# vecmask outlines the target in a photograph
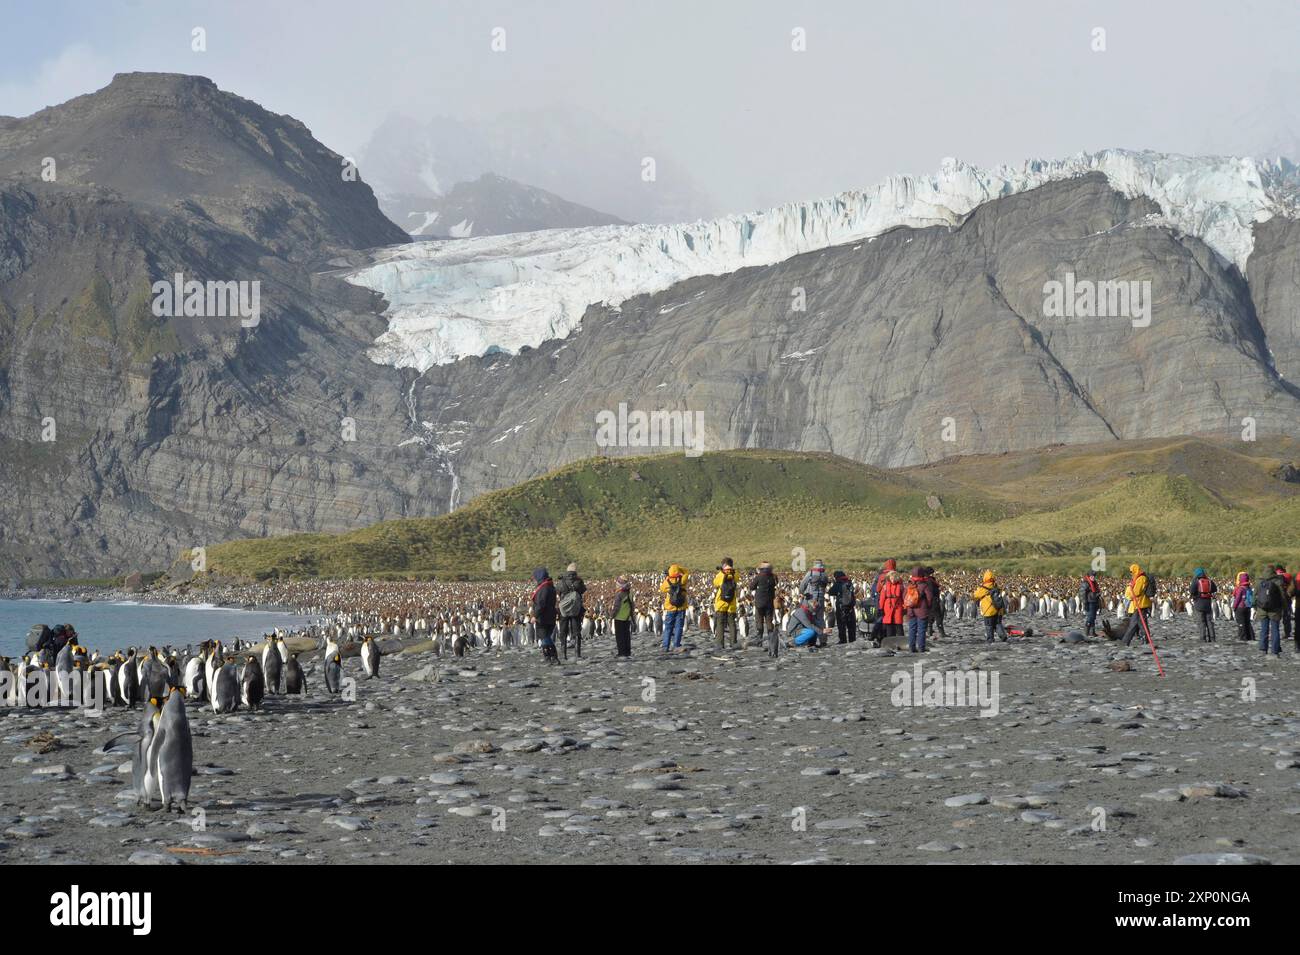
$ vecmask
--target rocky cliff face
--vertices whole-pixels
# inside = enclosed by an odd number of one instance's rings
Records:
[[[1297,229],[1286,219],[1260,226],[1248,281],[1198,240],[1162,228],[1134,227],[1153,211],[1150,201],[1125,199],[1094,174],[985,204],[957,228],[898,229],[871,240],[799,256],[775,265],[686,281],[662,293],[628,300],[618,309],[590,309],[577,333],[514,356],[492,355],[429,369],[416,384],[420,420],[431,422],[429,444],[446,448],[462,497],[511,483],[573,459],[625,449],[600,447],[596,416],[625,402],[631,410],[699,412],[707,448],[754,447],[829,451],[876,465],[902,466],[959,454],[1028,449],[1045,445],[1200,433],[1239,435],[1248,417],[1259,434],[1294,431],[1300,395],[1284,376],[1297,357],[1291,341],[1279,342],[1294,310]],[[1069,274],[1078,282],[1131,281],[1150,284],[1150,325],[1136,328],[1131,317],[1049,317],[1043,287]],[[802,289],[807,311],[791,308]]]
[[[367,185],[341,178],[339,157],[317,144],[297,121],[271,114],[194,77],[121,76],[104,91],[0,127],[0,344],[0,543],[4,573],[25,576],[112,573],[169,563],[180,550],[240,535],[344,527],[409,512],[422,484],[413,449],[402,447],[407,419],[402,379],[366,361],[363,350],[384,327],[377,297],[317,272],[321,258],[404,237],[378,211]],[[237,317],[155,317],[151,283],[181,272],[187,279],[260,282],[261,312],[257,327],[244,328]],[[56,159],[54,182],[39,178],[44,155]]]
[[[702,424],[704,448],[756,447],[833,452],[875,465],[902,466],[967,453],[1192,433],[1240,434],[1248,417],[1260,435],[1293,431],[1300,409],[1300,352],[1293,329],[1299,296],[1300,224],[1281,218],[1258,224],[1245,275],[1196,239],[1149,224],[1151,201],[1126,198],[1093,174],[985,203],[955,226],[905,229],[725,275],[690,278],[662,292],[588,310],[576,332],[538,347],[402,372],[369,360],[368,349],[385,328],[380,297],[335,278],[336,267],[363,261],[366,246],[404,238],[379,212],[368,186],[339,176],[341,161],[302,127],[194,78],[137,76],[24,120],[0,119],[0,482],[0,574],[86,576],[165,566],[182,550],[240,536],[349,529],[391,517],[438,514],[476,495],[593,454],[647,453],[654,445],[605,446],[598,415],[683,411]],[[201,280],[260,281],[262,318],[251,328],[232,318],[158,317],[151,308],[151,283],[179,272]],[[1150,319],[1053,315],[1045,306],[1044,283],[1072,281],[1150,283]],[[39,178],[45,156],[57,160],[55,182]]]

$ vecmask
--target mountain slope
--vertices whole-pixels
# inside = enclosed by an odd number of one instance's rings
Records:
[[[44,157],[54,158],[55,188],[91,192],[108,191],[132,204],[163,210],[184,209],[252,239],[291,261],[315,256],[331,248],[359,248],[404,242],[406,237],[378,212],[369,185],[345,178],[343,158],[314,140],[304,124],[226,92],[204,77],[148,73],[118,74],[106,88],[20,119],[0,117],[0,179],[18,180],[34,190],[47,185],[42,176]]]
[[[882,467],[909,466],[952,456],[1188,434],[1238,436],[1247,417],[1261,436],[1292,433],[1300,395],[1277,371],[1246,280],[1198,240],[1160,227],[1135,226],[1154,211],[1149,200],[1126,199],[1094,173],[981,205],[958,228],[899,229],[860,243],[807,253],[773,265],[685,281],[660,294],[632,297],[617,308],[590,308],[570,336],[515,355],[497,354],[429,367],[415,385],[417,436],[457,476],[461,501],[600,452],[597,416],[620,408],[686,412],[701,419],[707,450],[748,447],[828,452]],[[1067,319],[1044,313],[1044,285],[1065,275],[1150,282],[1152,321],[1141,328],[1125,317]],[[1257,237],[1262,263],[1271,256],[1271,234]],[[1282,281],[1291,267],[1284,255],[1275,267]],[[791,308],[799,289],[806,298],[806,312]],[[645,453],[645,447],[614,447],[608,453]]]
[[[417,499],[421,480],[400,463],[419,455],[400,446],[407,422],[401,376],[367,363],[363,349],[383,327],[374,295],[314,272],[303,263],[405,237],[380,215],[368,186],[339,178],[337,156],[312,140],[302,125],[219,90],[203,78],[134,73],[101,91],[0,126],[0,256],[0,480],[8,491],[0,501],[0,556],[5,574],[86,576],[164,564],[179,550],[230,536],[326,527],[341,528],[406,512]],[[260,312],[256,327],[244,327],[238,317],[157,317],[151,284],[179,273],[188,280],[259,282]],[[41,181],[39,156],[49,153],[58,161],[55,182]],[[343,418],[352,419],[356,442],[344,439]]]
[[[379,195],[379,206],[387,216],[414,236],[429,238],[465,238],[471,236],[496,235],[554,229],[625,224],[620,219],[568,201],[552,193],[486,172],[474,181],[458,183],[444,195],[422,194]]]
[[[1033,161],[986,170],[948,159],[935,176],[894,176],[867,190],[848,191],[827,199],[791,202],[769,210],[671,225],[578,229],[562,234],[478,239],[450,249],[424,244],[384,251],[349,278],[389,298],[390,329],[375,349],[376,361],[423,370],[434,364],[497,350],[514,351],[571,333],[591,306],[616,306],[637,295],[659,293],[684,280],[784,262],[804,253],[871,239],[897,227],[960,226],[976,208],[1054,184],[1097,175],[1128,200],[1141,200],[1146,213],[1127,223],[1134,227],[1158,227],[1198,238],[1223,261],[1244,274],[1255,245],[1255,230],[1282,217],[1294,223],[1300,214],[1300,169],[1288,162],[1266,163],[1228,157],[1193,157],[1107,149],[1058,161]]]
[[[1221,573],[1269,560],[1295,560],[1297,550],[1288,528],[1300,514],[1300,487],[1275,477],[1277,461],[1261,449],[1241,450],[1225,442],[1183,440],[1076,448],[1047,462],[1039,453],[1001,456],[1003,480],[991,489],[985,479],[999,465],[987,459],[954,461],[901,472],[883,471],[830,455],[740,450],[705,454],[697,459],[673,455],[582,461],[502,491],[484,495],[457,512],[436,518],[391,521],[342,535],[306,535],[222,544],[209,552],[211,568],[218,574],[264,579],[292,576],[525,577],[537,563],[556,567],[576,559],[589,576],[661,569],[672,561],[706,571],[727,554],[744,566],[771,559],[780,571],[802,556],[861,571],[892,555],[907,562],[935,560],[946,569],[995,565],[1004,570],[1076,572],[1094,559],[1094,548],[1105,548],[1116,573],[1134,556],[1168,574],[1202,563]],[[1194,457],[1207,477],[1231,471],[1254,490],[1248,501],[1220,502],[1219,491],[1178,470]],[[1087,476],[1087,493],[1053,481],[1077,471]],[[493,570],[494,548],[503,548],[505,571]]]

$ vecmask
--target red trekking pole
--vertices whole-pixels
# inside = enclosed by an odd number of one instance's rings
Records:
[[[1157,665],[1158,671],[1161,678],[1165,675],[1148,627],[1146,621],[1145,615],[1138,608],[1137,612],[1146,638],[1152,650],[1153,657]]]

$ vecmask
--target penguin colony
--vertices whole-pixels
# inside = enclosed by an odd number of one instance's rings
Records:
[[[193,766],[193,745],[187,707],[207,704],[214,714],[229,714],[241,709],[260,710],[267,695],[306,695],[308,683],[297,653],[290,652],[280,632],[269,635],[259,650],[237,639],[229,648],[220,641],[206,641],[197,648],[126,648],[103,658],[72,639],[55,654],[50,648],[23,655],[16,664],[0,656],[0,667],[15,677],[7,684],[5,704],[18,705],[20,694],[36,695],[52,704],[83,707],[107,706],[143,709],[138,729],[109,739],[99,750],[105,754],[121,741],[132,740],[132,787],[140,807],[187,812]],[[333,638],[324,638],[322,664],[327,693],[339,696],[345,682],[342,651]],[[367,679],[379,675],[381,651],[373,636],[367,635],[361,643],[361,664]]]

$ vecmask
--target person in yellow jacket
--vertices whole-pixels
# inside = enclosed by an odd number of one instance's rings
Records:
[[[1001,639],[1005,642],[1007,638],[1005,628],[1001,626],[1001,619],[1005,612],[1005,598],[997,584],[993,570],[986,570],[982,577],[981,583],[971,594],[972,598],[979,601],[980,613],[984,623],[986,642],[992,643],[997,630],[1001,627],[1002,633]]]
[[[685,568],[673,563],[669,568],[667,574],[660,586],[660,591],[664,596],[663,640],[661,649],[666,653],[671,649],[680,650],[686,612],[689,601],[687,591],[687,580],[690,572]]]
[[[718,649],[725,649],[727,641],[726,636],[729,628],[733,646],[738,646],[737,617],[739,586],[731,558],[725,557],[713,581],[714,634]]]
[[[1141,569],[1139,564],[1135,563],[1130,566],[1131,577],[1125,589],[1125,598],[1128,603],[1129,622],[1122,639],[1126,646],[1131,644],[1132,639],[1145,630],[1144,624],[1149,618],[1149,611],[1152,605],[1151,597],[1148,593],[1148,577]]]

